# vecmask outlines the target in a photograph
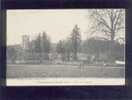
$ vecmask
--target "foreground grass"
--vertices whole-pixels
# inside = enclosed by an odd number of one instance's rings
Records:
[[[33,78],[50,77],[97,77],[104,78],[102,77],[107,78],[111,77],[114,78],[121,78],[125,77],[125,67],[120,67],[108,66],[110,67],[106,66],[80,66],[64,65],[28,65],[30,64],[26,65],[22,64],[24,65],[7,65],[7,78]]]

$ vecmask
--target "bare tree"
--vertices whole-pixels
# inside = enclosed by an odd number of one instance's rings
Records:
[[[105,34],[105,36],[107,36],[109,40],[114,41],[116,36],[116,32],[117,33],[125,29],[125,21],[124,23],[125,19],[125,10],[121,9],[97,9],[99,10],[95,9],[93,10],[92,10],[90,18],[93,20],[93,24],[91,28],[92,32],[93,33],[97,32],[97,31]]]
[[[114,48],[113,44],[115,43],[115,40],[118,40],[117,37],[119,38],[121,38],[117,36],[119,36],[118,33],[123,32],[124,34],[125,30],[125,10],[121,9],[94,9],[92,10],[91,11],[91,15],[90,17],[93,22],[92,25],[91,30],[93,35],[93,32],[94,34],[95,32],[97,36],[98,34],[96,33],[101,33],[102,34],[103,32],[103,35],[107,38],[105,39],[110,40],[109,43],[110,41],[109,46],[109,57],[111,61],[114,61],[115,57],[114,59],[114,54],[113,52]],[[125,38],[124,36],[123,38]]]

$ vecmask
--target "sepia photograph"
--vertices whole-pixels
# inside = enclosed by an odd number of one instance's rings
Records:
[[[125,32],[125,9],[44,9],[24,10],[18,9],[20,10],[7,10],[6,15],[6,22],[7,30],[6,28],[7,36],[6,59],[6,81],[7,86],[70,86],[79,85],[83,86],[96,85],[125,85]]]

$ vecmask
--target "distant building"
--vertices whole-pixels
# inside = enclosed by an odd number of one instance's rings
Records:
[[[26,50],[29,48],[30,40],[29,36],[27,35],[23,35],[22,38],[22,47],[25,51]]]

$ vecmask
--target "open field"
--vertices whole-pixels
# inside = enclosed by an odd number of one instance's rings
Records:
[[[106,66],[83,66],[79,67],[81,66],[64,65],[34,65],[26,64],[28,65],[24,64],[20,65],[15,64],[17,65],[7,65],[7,78],[40,78],[57,77],[89,77],[106,78],[121,78],[125,77],[125,67],[116,67],[108,66],[110,67]]]

